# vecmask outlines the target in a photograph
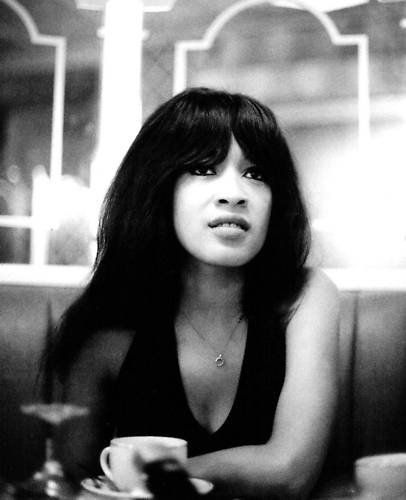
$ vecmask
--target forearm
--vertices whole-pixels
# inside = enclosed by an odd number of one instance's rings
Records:
[[[188,459],[188,469],[191,476],[205,478],[213,482],[220,493],[245,497],[294,499],[305,498],[311,481],[308,469],[301,465],[300,461],[295,461],[275,450],[271,450],[269,444],[262,446],[247,446],[229,449],[195,457]]]

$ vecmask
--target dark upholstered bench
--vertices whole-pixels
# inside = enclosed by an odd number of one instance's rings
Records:
[[[33,470],[39,467],[44,457],[45,425],[32,416],[23,415],[20,410],[20,405],[34,402],[41,398],[41,382],[38,378],[39,366],[46,336],[49,312],[55,320],[73,299],[79,290],[71,288],[47,287],[12,285],[0,285],[0,478],[11,480],[26,478]]]
[[[406,292],[341,292],[342,303],[340,337],[340,352],[341,392],[335,432],[332,441],[324,475],[329,472],[333,474],[350,473],[353,460],[362,455],[394,451],[406,451]],[[77,288],[46,287],[13,285],[1,285],[0,290],[0,477],[10,480],[23,478],[40,465],[44,455],[44,426],[34,418],[22,415],[20,411],[20,404],[34,401],[39,395],[36,378],[41,351],[44,345],[47,326],[47,312],[50,304],[53,318],[57,319],[78,292]]]

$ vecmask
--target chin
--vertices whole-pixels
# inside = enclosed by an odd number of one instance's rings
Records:
[[[202,245],[199,247],[196,245],[188,247],[186,250],[191,260],[200,263],[211,266],[230,268],[240,268],[246,265],[254,259],[261,249],[260,245],[233,247],[235,248],[215,245]]]
[[[232,255],[228,254],[229,255],[224,255],[212,256],[208,259],[200,259],[208,264],[215,266],[222,267],[236,268],[244,266],[250,262],[254,257],[254,255],[246,255],[248,254],[240,255],[236,254]]]

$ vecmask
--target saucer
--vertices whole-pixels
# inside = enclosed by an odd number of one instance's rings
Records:
[[[104,476],[98,476],[94,478],[86,478],[81,482],[81,486],[87,491],[99,496],[120,499],[145,500],[154,498],[153,496],[148,490],[141,488],[139,490],[135,490],[131,492],[125,492],[112,489],[111,482]],[[200,495],[204,495],[210,492],[213,488],[213,484],[206,480],[198,478],[190,478],[190,480]]]

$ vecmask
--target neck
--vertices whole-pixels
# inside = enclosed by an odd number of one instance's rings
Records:
[[[197,264],[191,263],[185,269],[183,275],[183,287],[180,304],[180,311],[184,311],[189,315],[201,317],[203,316],[225,321],[227,321],[240,315],[242,311],[242,294],[244,279],[244,271],[240,268],[232,268],[213,266],[200,263]]]

